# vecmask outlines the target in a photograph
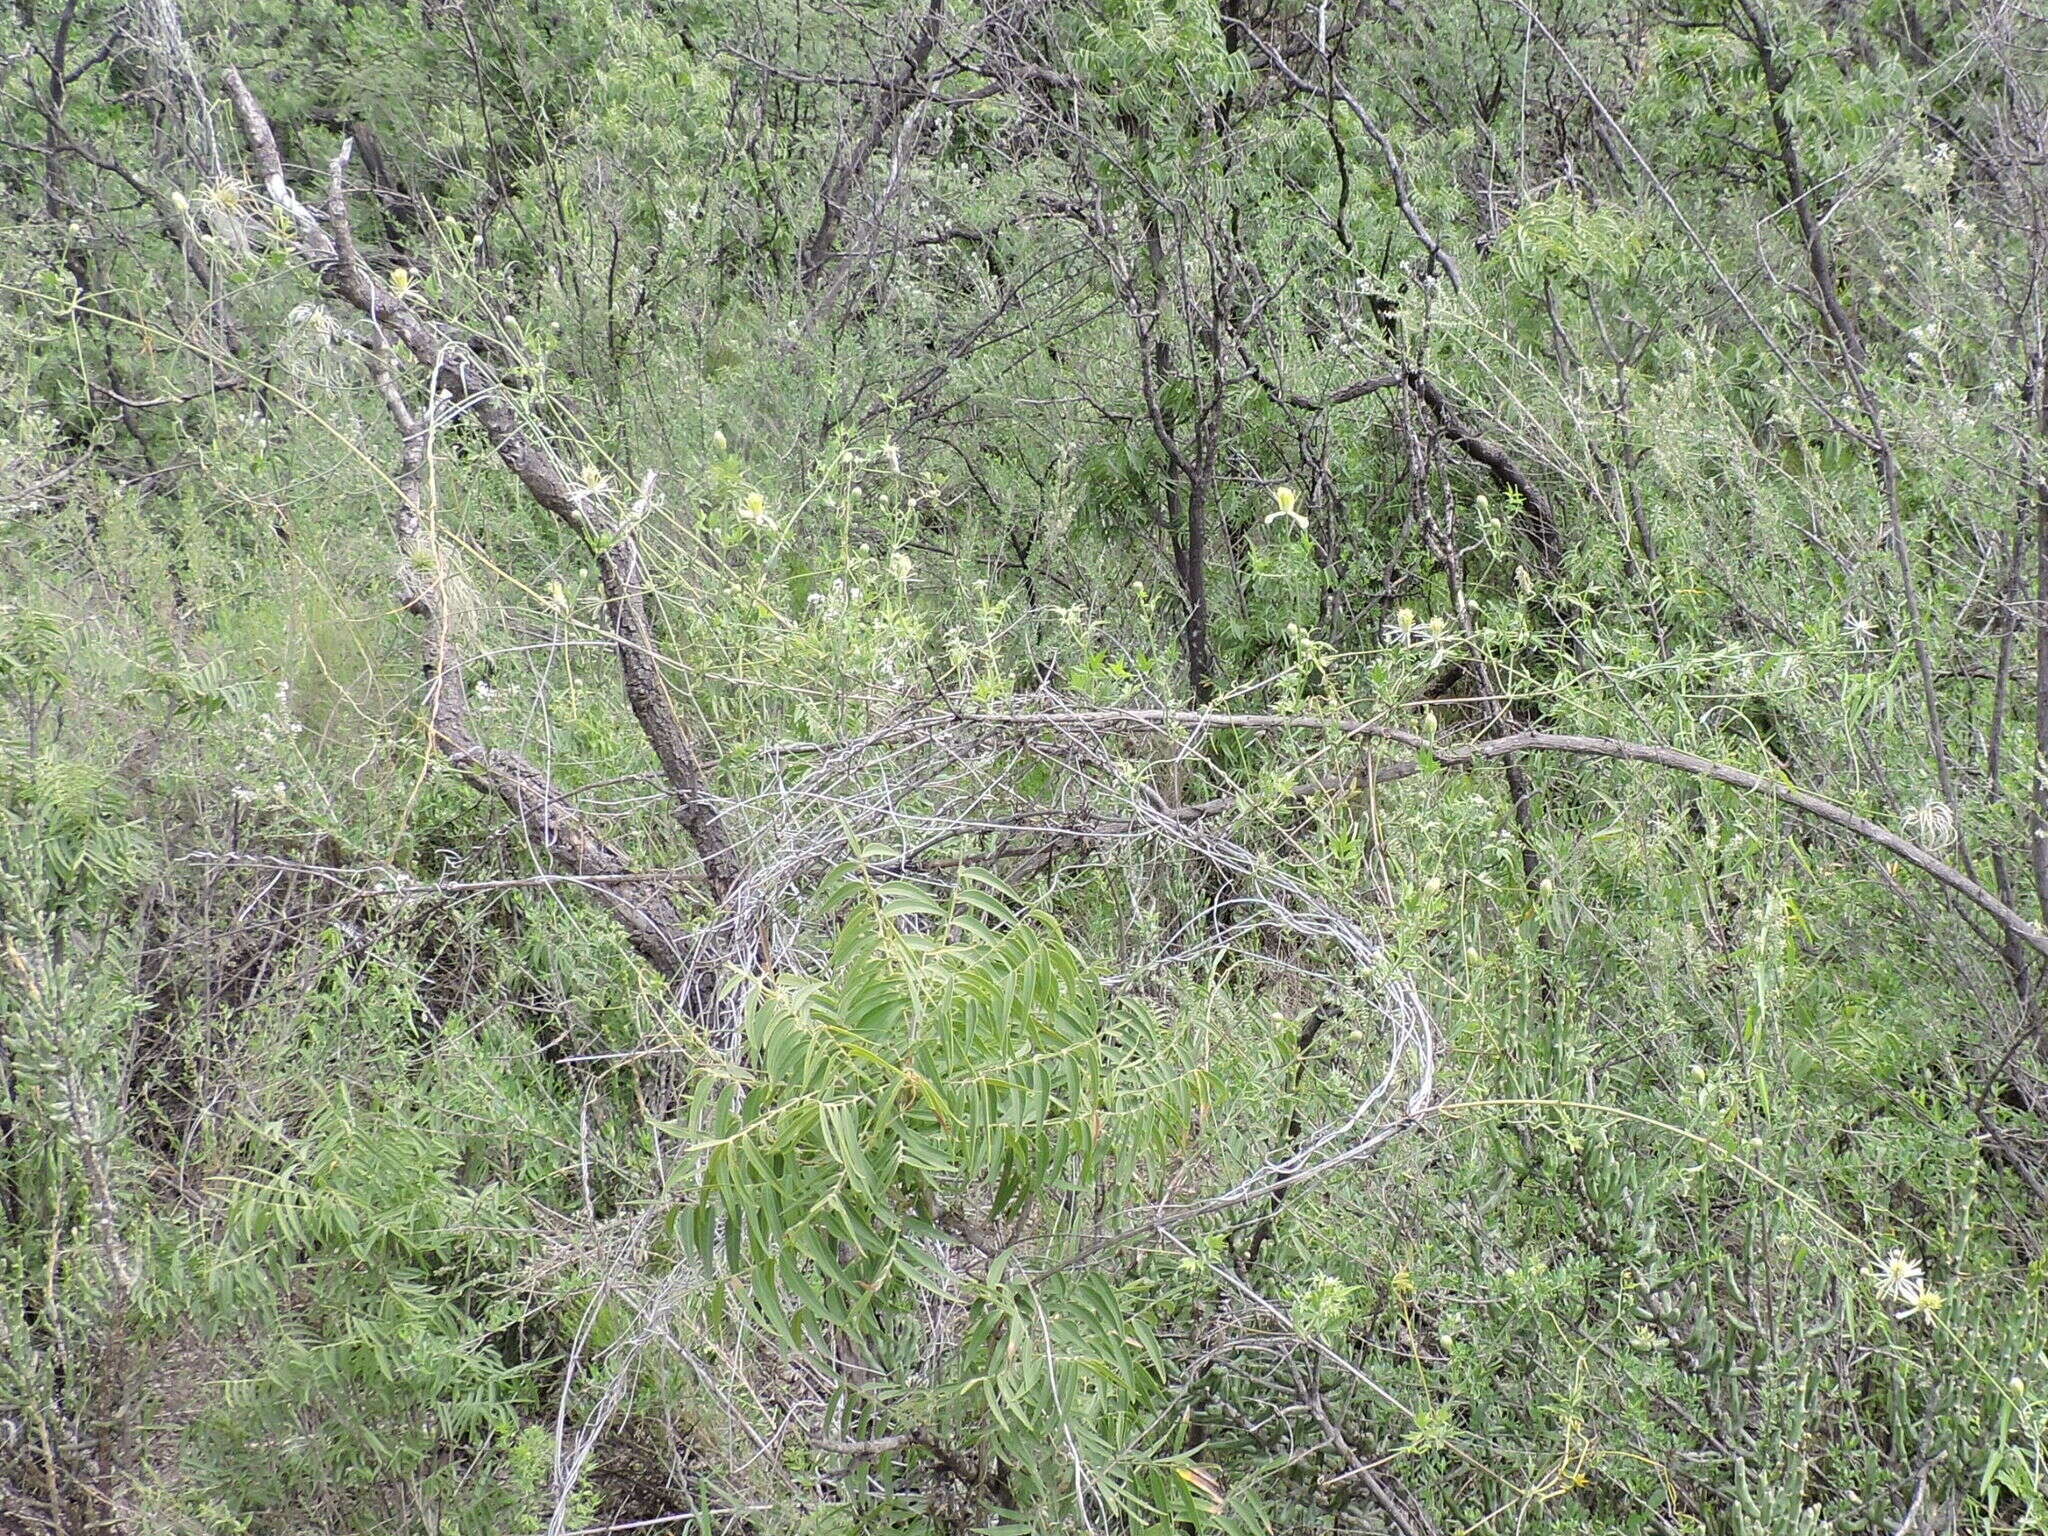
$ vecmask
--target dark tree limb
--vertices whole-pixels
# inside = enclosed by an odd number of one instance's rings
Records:
[[[1485,469],[1499,488],[1520,498],[1523,530],[1537,548],[1544,573],[1555,574],[1563,558],[1562,538],[1555,512],[1545,494],[1501,446],[1469,426],[1439,386],[1420,369],[1410,367],[1403,372],[1403,384],[1427,406],[1444,436],[1470,459]]]
[[[487,748],[476,735],[469,716],[464,668],[444,602],[442,559],[422,514],[427,425],[413,412],[397,382],[389,351],[380,347],[372,353],[373,380],[401,437],[401,458],[394,482],[393,531],[404,562],[400,579],[402,607],[421,621],[421,668],[426,684],[426,711],[431,744],[475,787],[498,798],[512,813],[528,839],[560,872],[572,876],[624,930],[631,946],[662,974],[676,980],[687,972],[684,923],[659,883],[638,882],[627,856],[593,830],[562,791],[539,769],[518,753]],[[345,224],[337,233],[341,251],[351,254]]]
[[[818,287],[834,267],[838,234],[860,176],[890,130],[922,96],[915,83],[937,43],[946,11],[945,0],[932,0],[894,77],[880,84],[851,143],[836,156],[822,183],[820,219],[801,247],[798,260],[798,278],[808,288]]]
[[[1418,366],[1406,365],[1398,375],[1369,378],[1339,390],[1319,403],[1288,396],[1288,403],[1307,410],[1337,405],[1400,384],[1422,401],[1447,439],[1463,454],[1486,470],[1497,486],[1521,500],[1523,530],[1537,548],[1543,572],[1554,575],[1562,560],[1563,546],[1557,516],[1544,493],[1505,449],[1469,425],[1442,389]],[[1416,239],[1453,291],[1461,289],[1461,276],[1453,258],[1419,214],[1398,148],[1341,78],[1332,57],[1319,54],[1330,83],[1328,91],[1320,90],[1291,66],[1281,52],[1251,28],[1239,26],[1289,87],[1309,96],[1335,95],[1385,159],[1397,206]]]
[[[399,341],[429,375],[431,388],[481,427],[500,458],[533,500],[584,541],[600,573],[623,687],[630,707],[664,774],[674,812],[698,851],[713,898],[722,899],[739,878],[738,858],[708,788],[704,766],[671,696],[646,608],[644,567],[631,530],[611,509],[608,492],[572,480],[548,445],[528,429],[508,400],[500,376],[457,336],[437,325],[364,264],[347,240],[348,218],[340,158],[330,185],[324,219],[292,194],[269,121],[237,70],[229,67],[223,77],[268,196],[294,222],[302,255],[328,289]]]
[[[1886,543],[1896,566],[1920,682],[1927,732],[1942,798],[1951,805],[1959,803],[1922,604],[1906,531],[1899,462],[1879,399],[1867,376],[1867,347],[1854,315],[1841,299],[1841,281],[1823,227],[1834,209],[1816,211],[1816,194],[1786,100],[1794,81],[1778,49],[1771,21],[1752,0],[1736,0],[1748,30],[1734,30],[1754,50],[1760,70],[1779,163],[1815,293],[1814,300],[1841,355],[1843,371],[1867,424],[1865,438],[1887,514]],[[1958,856],[1966,869],[1972,868],[1968,843],[1958,832]]]

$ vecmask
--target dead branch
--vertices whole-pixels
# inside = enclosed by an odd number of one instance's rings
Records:
[[[401,438],[400,462],[393,479],[392,531],[405,565],[400,578],[402,607],[421,621],[421,664],[426,683],[426,711],[431,743],[470,783],[505,803],[530,841],[560,872],[577,878],[624,931],[634,950],[671,980],[689,972],[686,927],[665,889],[638,884],[627,855],[594,830],[544,772],[515,752],[485,747],[471,725],[462,657],[455,644],[444,598],[445,562],[428,527],[423,498],[428,422],[412,409],[398,381],[385,325],[423,359],[437,383],[449,373],[440,342],[415,314],[400,327],[355,248],[346,202],[347,144],[330,167],[325,223],[291,193],[269,124],[236,72],[226,78],[270,199],[293,219],[304,255],[330,289],[382,323],[371,346],[372,380]],[[491,438],[510,465],[518,455],[541,461],[505,406],[505,420]],[[466,393],[479,381],[456,374]]]
[[[817,287],[833,269],[838,235],[857,181],[887,134],[922,95],[915,84],[939,38],[946,11],[943,0],[932,1],[904,55],[898,73],[886,82],[878,82],[859,129],[827,171],[820,192],[822,207],[819,222],[803,244],[799,259],[799,277],[806,287]]]
[[[671,980],[687,971],[685,928],[662,884],[640,884],[624,852],[600,836],[542,771],[516,752],[485,748],[471,726],[462,658],[456,648],[443,598],[444,562],[422,515],[427,425],[411,409],[396,381],[389,352],[380,343],[372,354],[373,380],[400,435],[401,453],[392,512],[393,531],[404,563],[400,579],[402,606],[421,621],[421,663],[426,682],[427,717],[432,745],[472,784],[505,803],[529,839],[558,869],[575,878],[624,930],[635,951]],[[356,260],[346,219],[335,223],[335,242],[341,259]],[[338,188],[346,165],[346,154],[337,157],[332,175]]]
[[[989,712],[919,717],[889,726],[868,740],[877,741],[942,725],[979,724],[1039,729],[1188,727],[1193,729],[1322,730],[1395,742],[1450,766],[1467,766],[1528,751],[1636,762],[1719,782],[1767,798],[1870,843],[1909,864],[1996,921],[2008,936],[2048,957],[2048,934],[1983,886],[1924,847],[1839,804],[1778,779],[1676,749],[1616,739],[1525,730],[1466,745],[1440,742],[1400,727],[1337,717],[1245,714],[1173,709],[1109,709],[1092,711]],[[1374,782],[1405,778],[1418,771],[1420,764],[1375,765]],[[792,743],[778,749],[785,752],[815,750],[810,744]]]
[[[348,228],[345,192],[338,179],[331,185],[324,219],[292,194],[269,121],[238,71],[230,67],[223,77],[268,196],[294,222],[301,254],[327,288],[398,340],[428,373],[432,389],[482,428],[498,455],[533,500],[584,541],[600,573],[624,694],[669,786],[673,810],[696,848],[714,899],[731,889],[739,873],[732,842],[710,794],[702,761],[678,714],[646,608],[644,564],[629,527],[613,511],[604,488],[571,480],[551,446],[523,424],[496,372],[455,335],[434,323],[354,254],[336,245]]]

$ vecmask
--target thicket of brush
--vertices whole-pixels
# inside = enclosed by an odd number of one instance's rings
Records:
[[[906,0],[18,0],[0,78],[0,1532],[752,1532],[1992,1533],[2048,1530],[2048,625],[2048,27],[2020,6],[1460,0],[1450,5]]]

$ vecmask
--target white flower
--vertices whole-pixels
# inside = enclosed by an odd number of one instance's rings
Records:
[[[1848,614],[1843,617],[1843,630],[1850,643],[1860,650],[1874,643],[1878,630],[1875,620],[1866,615]]]
[[[1382,629],[1382,644],[1419,650],[1428,649],[1441,653],[1450,633],[1449,621],[1439,614],[1426,621],[1419,621],[1413,609],[1403,607],[1397,613],[1393,621]]]
[[[900,550],[891,555],[889,565],[891,573],[898,582],[907,584],[912,578],[915,568],[912,559],[906,552]]]
[[[1868,1267],[1865,1272],[1882,1300],[1916,1305],[1923,1293],[1924,1268],[1918,1261],[1911,1258],[1902,1250],[1894,1248],[1883,1260]]]

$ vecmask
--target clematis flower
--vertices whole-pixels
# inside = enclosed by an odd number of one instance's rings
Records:
[[[1268,526],[1277,521],[1286,520],[1299,531],[1306,531],[1309,526],[1307,518],[1296,510],[1298,498],[1297,494],[1290,486],[1279,486],[1272,493],[1278,509],[1266,517],[1265,522]]]

